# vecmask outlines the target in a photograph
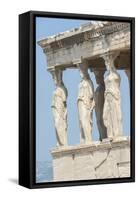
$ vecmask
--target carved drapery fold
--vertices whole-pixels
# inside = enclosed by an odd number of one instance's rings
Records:
[[[107,129],[107,136],[112,139],[123,135],[122,124],[122,119],[121,104],[120,87],[120,83],[121,79],[120,76],[115,68],[114,62],[116,58],[118,55],[118,53],[108,53],[103,56],[107,70],[107,74],[104,81],[105,83],[105,93],[104,95],[105,99],[103,113],[103,118],[104,124]]]
[[[62,70],[58,70],[60,69],[51,71],[52,76],[55,83],[56,88],[54,92],[53,91],[52,105],[52,109],[54,120],[56,134],[57,142],[57,146],[66,146],[67,144],[67,103],[66,105],[67,100],[67,96],[68,96],[66,87],[65,86],[62,79]]]
[[[80,130],[80,142],[83,143],[91,143],[92,141],[92,133],[93,123],[93,119],[92,114],[93,116],[93,110],[95,105],[94,98],[94,87],[92,82],[88,73],[88,68],[86,63],[77,64],[77,65],[80,71],[81,81],[79,84],[78,97],[77,101],[79,118]]]

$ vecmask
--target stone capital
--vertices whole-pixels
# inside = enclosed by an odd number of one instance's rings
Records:
[[[118,51],[116,52],[108,52],[104,54],[101,56],[104,60],[105,64],[107,70],[112,70],[110,69],[115,68],[114,62],[117,57],[118,57],[120,52]]]
[[[63,83],[62,78],[62,70],[60,69],[53,69],[49,71],[51,73],[53,80],[56,86],[57,85],[61,85],[59,84]]]
[[[84,68],[85,69],[86,68],[87,70],[88,66],[88,61],[84,59],[81,57],[81,58],[74,60],[73,63],[75,65],[79,68]]]
[[[76,65],[80,72],[81,77],[89,78],[88,68],[88,64],[87,60],[81,60],[81,62],[76,62]]]
[[[101,70],[93,70],[96,80],[97,84],[103,85],[104,83],[104,77],[105,69]]]

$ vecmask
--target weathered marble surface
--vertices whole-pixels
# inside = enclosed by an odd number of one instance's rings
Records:
[[[121,80],[120,76],[115,68],[114,63],[115,58],[119,55],[117,53],[113,53],[111,54],[107,54],[104,56],[106,68],[107,68],[107,74],[104,81],[105,83],[105,88],[104,99],[105,97],[104,103],[103,116],[103,120],[104,124],[107,129],[107,134],[108,138],[118,137],[123,135],[122,113],[121,108],[121,103],[120,84]]]
[[[51,151],[53,158],[53,163],[54,181],[62,181],[75,180],[98,179],[111,178],[126,177],[130,177],[130,143],[129,138],[123,137],[118,140],[110,142],[111,141],[99,142],[94,142],[93,144],[85,145],[81,145],[71,146],[54,149]]]
[[[78,110],[79,121],[80,129],[80,142],[83,143],[91,143],[92,141],[92,137],[93,119],[93,110],[95,105],[94,98],[94,87],[91,79],[88,73],[88,68],[83,63],[79,65],[80,74],[81,78],[81,82],[79,83],[78,96],[77,102]]]
[[[53,92],[52,105],[52,110],[54,118],[55,129],[57,141],[57,146],[62,146],[67,145],[67,108],[66,104],[67,98],[67,90],[62,80],[62,71],[60,70],[55,70],[57,71],[53,71],[52,74],[56,87],[55,91]]]
[[[101,25],[95,22],[95,24],[91,23],[89,23],[86,27],[85,25],[75,29],[41,40],[38,43],[43,49],[47,57],[48,69],[52,69],[56,66],[57,67],[69,67],[73,66],[76,60],[81,58],[86,59],[94,59],[97,57],[99,57],[104,53],[108,51],[125,51],[129,49],[130,47],[130,24],[128,23],[113,22],[113,23],[109,22],[101,24]]]

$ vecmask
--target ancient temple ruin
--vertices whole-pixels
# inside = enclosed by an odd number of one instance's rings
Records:
[[[131,39],[130,30],[130,24],[125,22],[90,22],[79,27],[47,38],[40,41],[38,43],[42,48],[47,58],[48,70],[51,74],[55,83],[56,88],[53,94],[52,109],[55,125],[57,141],[57,146],[51,152],[53,159],[54,181],[60,181],[92,179],[127,177],[130,177],[130,138],[124,135],[122,125],[121,99],[120,90],[120,84],[121,78],[116,70],[120,69],[125,71],[129,82],[130,80],[130,43]],[[68,146],[67,136],[68,132],[67,128],[68,122],[68,110],[66,102],[68,97],[68,90],[64,84],[62,78],[64,71],[70,68],[80,71],[81,81],[79,84],[78,97],[76,100],[78,108],[80,131],[80,145]],[[96,113],[98,132],[99,130],[99,142],[93,141],[93,114],[94,108]],[[90,77],[88,70],[92,73],[94,73],[98,87],[94,89],[93,81]],[[105,71],[107,72],[105,79],[104,77]]]

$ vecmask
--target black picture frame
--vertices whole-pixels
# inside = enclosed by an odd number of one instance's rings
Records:
[[[28,188],[41,188],[67,186],[89,185],[98,184],[116,183],[131,182],[135,182],[135,18],[133,17],[106,16],[100,15],[76,14],[72,13],[41,12],[41,11],[30,11],[19,15],[19,184]],[[106,179],[70,181],[59,182],[37,183],[35,181],[35,173],[36,169],[35,158],[35,140],[36,142],[35,133],[35,120],[36,115],[35,110],[35,105],[36,101],[35,96],[36,93],[35,88],[36,87],[35,78],[36,73],[35,70],[35,22],[35,18],[39,16],[42,17],[58,18],[75,19],[98,20],[103,21],[103,20],[123,22],[129,22],[131,25],[131,76],[130,92],[131,100],[130,99],[131,107],[131,169],[131,177],[127,178]]]

